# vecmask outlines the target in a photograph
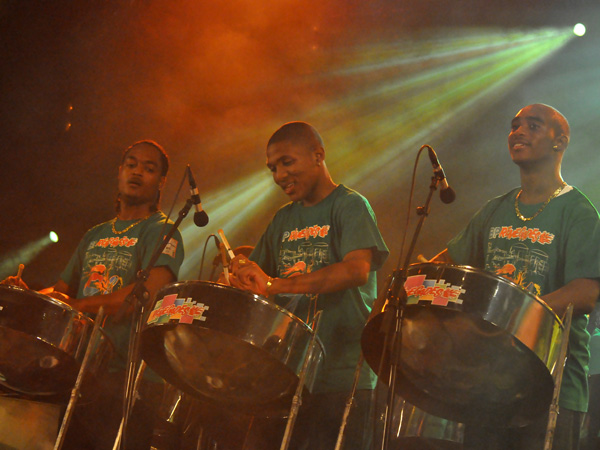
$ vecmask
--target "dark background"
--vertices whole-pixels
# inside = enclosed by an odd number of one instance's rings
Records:
[[[430,257],[463,227],[484,201],[519,184],[518,170],[509,159],[506,143],[510,120],[521,107],[534,102],[550,103],[566,115],[572,126],[572,139],[562,168],[565,181],[582,189],[597,206],[600,202],[597,141],[600,134],[600,61],[598,1],[401,1],[233,0],[225,2],[179,0],[135,1],[36,1],[0,0],[0,187],[0,267],[2,277],[16,272],[19,261],[26,264],[24,278],[33,288],[53,284],[85,231],[93,225],[113,218],[117,171],[122,150],[139,139],[152,138],[167,148],[172,164],[162,206],[168,212],[187,163],[192,165],[210,222],[205,229],[194,228],[189,217],[183,222],[186,256],[182,279],[197,278],[202,247],[207,236],[223,227],[232,245],[254,244],[275,211],[287,198],[273,186],[264,164],[264,147],[273,130],[289,120],[307,120],[317,127],[325,139],[328,165],[335,180],[356,188],[370,199],[392,254],[379,276],[387,275],[399,260],[413,162],[421,144],[433,145],[458,196],[453,205],[443,205],[436,196],[416,251]],[[586,23],[589,32],[582,38],[573,38],[533,63],[524,44],[512,35],[535,35],[541,42],[540,30],[566,30],[578,22]],[[465,82],[449,87],[458,62],[475,63],[497,53],[500,40],[514,52],[502,59],[504,70],[490,62],[478,78],[463,67]],[[425,201],[431,170],[425,158],[419,165],[415,204]],[[41,239],[52,229],[60,235],[59,243],[25,254],[28,245]],[[488,93],[487,75],[499,82]],[[184,190],[177,203],[176,212],[188,194]]]

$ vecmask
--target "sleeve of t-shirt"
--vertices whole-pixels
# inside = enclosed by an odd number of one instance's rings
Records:
[[[279,253],[273,248],[276,237],[273,234],[273,224],[276,219],[276,216],[270,223],[253,250],[249,258],[251,260],[256,262],[267,275],[274,277],[278,276],[277,271],[277,266],[276,262],[273,258],[273,255],[277,255]]]
[[[177,230],[170,241],[160,255],[153,267],[168,267],[177,280],[180,268],[184,258],[184,250],[183,241],[180,233]],[[155,247],[159,241],[168,231],[168,225],[163,233],[163,227],[161,222],[156,222],[152,227],[149,233],[144,234],[141,259],[141,267],[146,268],[150,262],[152,256],[154,252]]]
[[[485,232],[487,232],[485,228],[485,223],[488,217],[489,203],[480,209],[472,218],[465,228],[458,233],[447,245],[448,251],[451,258],[454,263],[462,265],[468,265],[479,268],[484,268],[485,263],[484,258]]]
[[[362,249],[372,249],[373,251],[371,270],[376,271],[381,267],[389,255],[389,251],[384,241],[378,228],[375,215],[370,205],[366,199],[360,195],[354,194],[345,198],[344,201],[336,206],[335,215],[335,225],[341,230],[340,245],[340,253],[342,258],[351,251]]]
[[[578,278],[587,278],[600,279],[600,222],[596,210],[587,202],[584,207],[579,209],[577,213],[572,214],[573,222],[569,228],[565,249],[565,266],[564,272],[565,280],[565,284]]]
[[[67,293],[69,296],[76,297],[77,295],[82,274],[81,272],[83,265],[83,261],[88,241],[86,238],[87,233],[80,242],[75,252],[74,252],[66,266],[60,275],[59,279],[66,283],[69,288],[69,292]]]

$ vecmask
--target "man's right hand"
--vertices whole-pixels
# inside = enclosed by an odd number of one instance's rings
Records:
[[[29,289],[29,288],[25,282],[23,281],[21,277],[15,276],[10,276],[1,281],[0,280],[0,285],[10,285],[19,287],[25,289]]]
[[[230,263],[230,270],[231,268],[229,279],[232,286],[255,293],[255,294],[267,297],[266,284],[269,279],[269,277],[255,262],[250,260],[244,255],[237,255]]]

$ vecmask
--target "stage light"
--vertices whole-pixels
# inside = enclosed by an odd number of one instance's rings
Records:
[[[573,29],[573,32],[576,36],[581,37],[586,33],[586,26],[581,23],[579,23],[575,25]]]
[[[323,48],[323,69],[299,83],[310,83],[312,89],[323,88],[316,105],[307,103],[305,112],[296,114],[316,125],[326,139],[328,168],[335,179],[364,193],[370,198],[386,194],[391,184],[382,180],[407,180],[415,153],[420,146],[448,133],[477,123],[478,114],[499,98],[512,90],[575,37],[569,28],[524,31],[476,29],[455,31],[441,30],[413,40],[384,42],[343,49],[343,56]],[[254,244],[279,206],[289,200],[274,183],[266,167],[256,165],[261,168],[234,184],[224,186],[217,191],[203,193],[213,229],[223,228],[232,247]],[[181,230],[186,247],[186,258],[179,273],[181,279],[196,279],[204,243],[210,230],[198,228],[188,221]],[[256,145],[264,148],[266,138],[277,128],[278,123],[265,123],[264,129],[252,128],[230,137],[227,146],[253,152],[264,161],[264,152],[255,152]],[[325,93],[330,91],[333,84],[336,88],[331,95]],[[208,262],[215,255],[206,254]]]
[[[10,254],[2,255],[0,265],[0,280],[10,275],[14,275],[20,263],[27,265],[35,259],[40,252],[53,243],[58,242],[58,236],[56,232],[52,231],[51,232],[36,240],[28,243]]]

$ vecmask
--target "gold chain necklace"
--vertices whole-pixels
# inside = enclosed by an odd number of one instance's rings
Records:
[[[140,219],[126,227],[126,228],[118,232],[115,228],[115,224],[118,217],[113,218],[111,221],[112,232],[117,235],[122,234],[128,231],[134,227],[135,226],[147,219],[152,215],[155,213],[150,213],[149,215],[145,217]]]
[[[557,197],[562,191],[567,184],[567,183],[563,181],[560,187],[552,193],[550,197],[546,201],[538,210],[533,216],[527,217],[523,216],[519,209],[518,205],[520,196],[522,192],[522,188],[518,193],[515,199],[515,209],[517,217],[523,221],[529,221],[533,219],[541,213],[549,203],[553,199]]]

